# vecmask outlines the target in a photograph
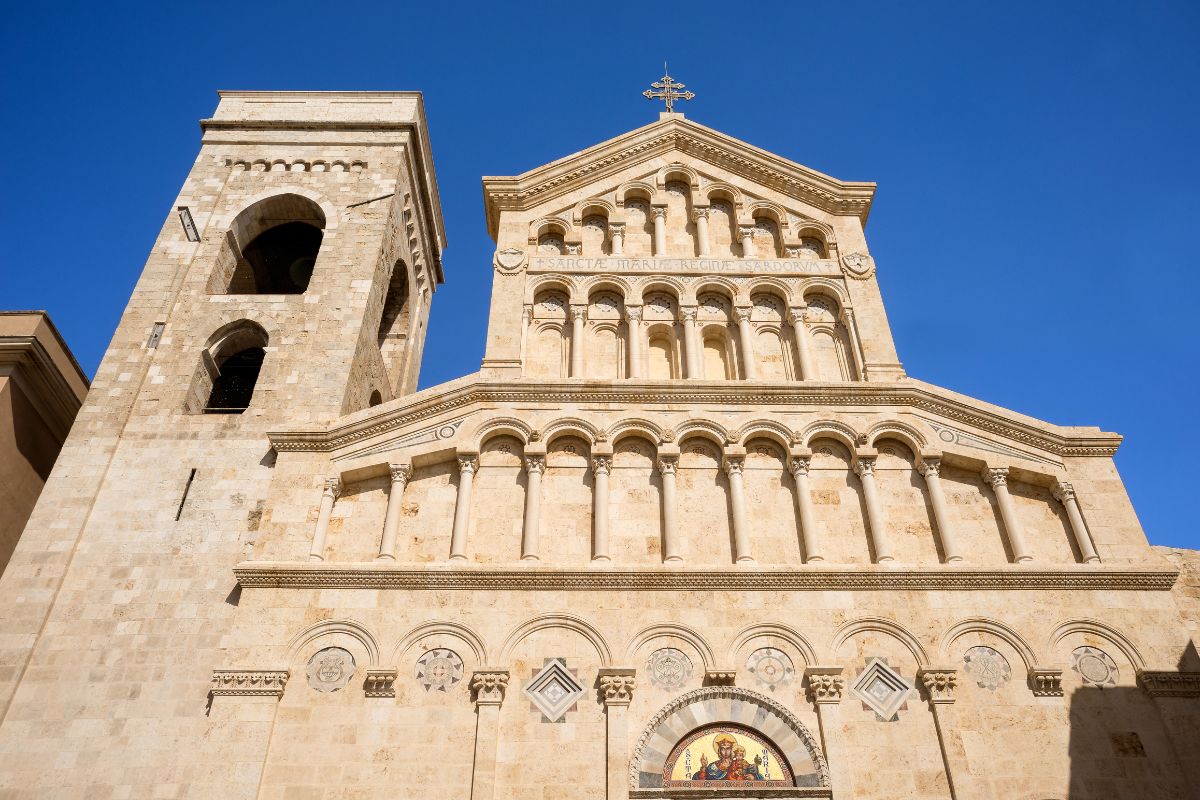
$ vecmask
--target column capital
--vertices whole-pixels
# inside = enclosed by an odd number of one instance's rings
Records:
[[[955,699],[954,695],[957,685],[957,669],[946,667],[923,667],[918,670],[918,677],[925,689],[928,701],[933,705],[954,703]]]
[[[545,456],[525,456],[525,469],[528,473],[535,474],[540,474],[544,472],[545,468]]]
[[[1053,496],[1060,502],[1065,504],[1069,501],[1074,501],[1076,498],[1075,492],[1071,483],[1063,481],[1058,481],[1052,489]]]
[[[755,225],[738,224],[739,237],[753,237],[755,229]]]
[[[653,205],[652,207],[653,213],[656,218],[665,218],[667,214],[668,209],[666,205]]]
[[[626,225],[624,222],[620,222],[610,221],[608,224],[608,229],[610,234],[623,235]]]
[[[609,474],[612,467],[612,456],[593,456],[591,460],[592,472],[599,474]]]
[[[631,668],[602,668],[599,672],[598,683],[603,695],[604,706],[628,706],[632,699],[633,692],[636,687],[635,675],[637,670]]]
[[[723,468],[727,475],[741,475],[743,471],[745,457],[741,455],[734,455],[732,456],[726,455],[723,461]]]
[[[710,208],[706,206],[698,206],[693,209],[693,220],[706,219],[708,218]]]
[[[1008,468],[995,468],[985,467],[981,472],[981,478],[993,488],[1006,487],[1007,485]]]
[[[661,474],[675,474],[677,469],[678,461],[677,455],[672,457],[659,457],[657,465],[658,469]]]
[[[1033,694],[1040,697],[1049,696],[1063,696],[1062,681],[1063,670],[1055,668],[1037,667],[1031,667],[1028,671],[1028,683]]]
[[[805,676],[807,680],[807,689],[810,701],[817,705],[830,704],[836,704],[841,701],[845,688],[844,668],[840,666],[810,666],[805,668]]]
[[[389,463],[389,468],[390,478],[392,483],[406,483],[410,480],[413,470],[411,464],[403,463]]]
[[[473,453],[467,454],[459,453],[457,457],[458,466],[460,473],[467,474],[472,474],[476,472],[478,468],[478,454]]]
[[[860,455],[855,458],[853,467],[856,474],[861,477],[867,475],[873,476],[876,463],[876,456],[872,455]]]
[[[940,467],[941,461],[940,457],[921,457],[918,464],[918,468],[923,476],[927,478],[940,476]]]
[[[791,456],[789,459],[788,468],[793,477],[802,476],[807,476],[810,468],[811,460],[811,456]]]
[[[696,306],[680,306],[679,313],[682,320],[686,322],[695,322],[697,317],[698,310]]]
[[[477,706],[482,705],[493,705],[498,706],[503,703],[510,677],[509,670],[489,669],[475,670],[472,676],[469,686]]]
[[[752,311],[751,307],[747,306],[743,307],[735,307],[735,314],[739,323],[744,322],[750,322]]]
[[[641,322],[643,310],[641,306],[625,306],[627,321],[633,323]]]
[[[339,475],[334,477],[327,477],[323,482],[323,493],[331,495],[335,499],[340,496],[343,486]]]
[[[586,316],[587,306],[582,304],[571,304],[569,311],[572,322],[579,321],[586,321]]]
[[[806,317],[807,305],[788,307],[787,319],[788,323],[793,325],[801,324],[806,321]]]

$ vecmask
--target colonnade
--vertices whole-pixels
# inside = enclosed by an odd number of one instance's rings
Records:
[[[721,465],[728,478],[728,499],[733,538],[733,561],[744,564],[755,563],[744,482],[745,448],[735,445],[725,447]],[[591,560],[595,562],[610,562],[610,476],[612,465],[612,445],[602,442],[594,444],[590,463],[593,476]],[[859,451],[852,466],[860,481],[870,544],[874,563],[895,563],[895,556],[875,478],[876,453]],[[658,447],[656,467],[661,479],[662,558],[665,563],[682,562],[676,479],[681,449],[671,442]],[[786,465],[792,477],[804,563],[824,562],[809,478],[811,452],[794,447]],[[545,445],[528,444],[523,460],[526,479],[521,548],[522,561],[540,562],[541,483],[546,467]],[[933,514],[933,532],[939,538],[945,564],[967,560],[949,517],[940,478],[940,456],[923,454],[918,463]],[[467,560],[474,479],[479,467],[478,452],[460,449],[458,456],[459,477],[449,555],[452,561]],[[1027,563],[1033,560],[1018,513],[1007,488],[1008,468],[985,467],[981,475],[995,495],[1005,537],[1015,563]],[[403,494],[413,472],[410,464],[389,464],[390,488],[377,560],[394,560]],[[1060,480],[1053,485],[1052,494],[1064,507],[1082,563],[1099,561],[1071,484]],[[341,487],[340,477],[325,479],[309,556],[312,561],[325,560],[329,522]]]
[[[680,306],[679,317],[683,328],[681,377],[694,380],[704,379],[703,346],[697,306]],[[625,306],[624,320],[628,333],[627,342],[628,378],[647,378],[645,355],[648,349],[648,330],[653,321],[645,320],[643,306]],[[806,306],[789,307],[785,320],[792,330],[796,348],[797,380],[820,380],[814,357],[810,331],[805,320]],[[735,306],[736,335],[742,379],[757,380],[757,355],[754,348],[755,324],[751,321],[752,309],[748,306]],[[585,367],[585,327],[587,320],[587,305],[573,303],[568,310],[571,332],[568,339],[569,353],[569,378],[587,378]],[[527,339],[532,316],[527,310],[523,317],[523,339]]]

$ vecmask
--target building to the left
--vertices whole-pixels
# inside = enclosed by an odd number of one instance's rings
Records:
[[[0,311],[0,574],[4,570],[83,402],[89,387],[88,379],[45,311]]]

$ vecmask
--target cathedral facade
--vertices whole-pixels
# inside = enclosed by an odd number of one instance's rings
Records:
[[[897,355],[864,232],[875,185],[834,179],[669,112],[655,122],[519,176],[483,178],[487,225],[496,244],[485,356],[477,373],[417,392],[426,323],[442,274],[445,234],[420,94],[226,92],[204,128],[200,154],[167,218],[78,419],[0,586],[0,796],[18,798],[452,798],[490,800],[673,798],[1189,798],[1200,792],[1197,559],[1150,547],[1112,462],[1120,435],[1040,421],[907,377]]]

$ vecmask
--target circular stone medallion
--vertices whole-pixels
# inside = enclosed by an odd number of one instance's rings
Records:
[[[747,660],[746,667],[749,672],[754,675],[759,684],[763,685],[772,690],[778,686],[791,682],[794,676],[794,667],[790,658],[786,653],[774,648],[761,648],[751,653]]]
[[[999,651],[987,646],[975,646],[967,650],[963,658],[965,671],[969,674],[979,687],[993,691],[1008,683],[1011,677],[1011,668],[1006,658]]]
[[[647,661],[647,665],[652,685],[662,689],[672,689],[679,688],[690,678],[693,667],[691,660],[684,652],[674,648],[661,648],[651,653]]]
[[[415,676],[420,684],[427,690],[445,692],[456,684],[463,678],[464,668],[462,660],[454,651],[442,648],[428,651],[417,660],[415,670]]]
[[[306,672],[309,685],[314,689],[321,692],[334,692],[346,687],[355,672],[355,662],[351,653],[341,647],[329,647],[316,652],[308,661]]]
[[[1079,674],[1084,685],[1100,687],[1117,685],[1118,669],[1112,658],[1106,653],[1100,649],[1088,646],[1082,646],[1073,651],[1073,661],[1072,668]]]

